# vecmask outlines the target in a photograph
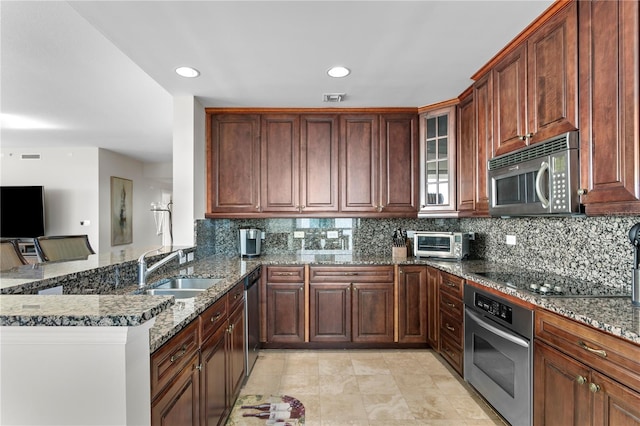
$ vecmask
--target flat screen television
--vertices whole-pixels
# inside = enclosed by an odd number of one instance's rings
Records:
[[[45,220],[44,215],[44,186],[0,186],[0,237],[5,238],[33,238],[44,235]]]

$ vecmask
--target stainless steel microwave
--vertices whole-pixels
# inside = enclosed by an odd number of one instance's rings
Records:
[[[491,216],[501,216],[572,215],[584,213],[579,200],[579,166],[578,131],[572,131],[516,151],[493,158],[488,162],[489,192],[489,211]]]
[[[414,254],[417,258],[424,257],[430,257],[444,259],[461,260],[469,257],[469,234],[458,232],[440,232],[418,231],[414,233]]]

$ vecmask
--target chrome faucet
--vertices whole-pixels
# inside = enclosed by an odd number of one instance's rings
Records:
[[[165,264],[174,258],[178,256],[182,260],[185,256],[183,250],[179,250],[168,255],[153,265],[148,267],[145,260],[145,256],[148,254],[160,250],[158,249],[154,249],[144,253],[139,257],[138,262],[138,284],[141,289],[146,285],[146,280],[149,275],[157,269]]]

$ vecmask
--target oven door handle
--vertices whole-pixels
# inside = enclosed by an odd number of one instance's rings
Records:
[[[469,309],[465,309],[466,314],[473,320],[481,327],[488,331],[497,335],[502,338],[527,349],[531,344],[526,340],[506,332],[490,324],[484,319]]]

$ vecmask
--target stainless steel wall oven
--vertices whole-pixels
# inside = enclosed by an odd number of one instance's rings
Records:
[[[465,284],[464,296],[465,306],[465,322],[464,379],[469,383],[513,426],[528,426],[532,424],[532,378],[533,314],[532,310],[520,306],[479,288]]]

